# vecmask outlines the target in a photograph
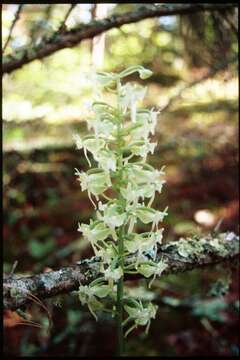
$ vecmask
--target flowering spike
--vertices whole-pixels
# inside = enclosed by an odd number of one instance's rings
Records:
[[[90,224],[79,224],[78,230],[91,245],[95,255],[99,257],[101,277],[87,286],[79,286],[79,298],[83,306],[87,304],[90,312],[97,319],[96,312],[100,310],[111,311],[119,315],[125,310],[125,319],[116,318],[124,325],[131,323],[125,334],[125,337],[138,326],[145,326],[148,333],[151,319],[156,317],[157,307],[150,302],[125,295],[123,307],[124,272],[137,273],[151,279],[150,286],[156,277],[161,275],[168,265],[163,260],[157,261],[157,249],[162,240],[163,228],[159,229],[159,224],[167,214],[167,208],[162,211],[151,208],[156,192],[161,193],[164,182],[165,184],[163,166],[159,171],[146,163],[148,154],[152,154],[157,144],[150,141],[150,135],[154,135],[159,111],[138,108],[146,93],[147,89],[135,84],[121,84],[121,79],[137,72],[142,80],[152,75],[151,71],[139,65],[132,66],[118,74],[102,72],[96,74],[96,80],[101,87],[116,94],[116,103],[110,105],[102,101],[93,101],[91,107],[96,116],[88,124],[88,129],[93,132],[89,135],[82,137],[74,135],[77,149],[82,149],[90,167],[92,166],[88,156],[89,151],[97,165],[86,172],[75,169],[82,191],[86,191],[96,211],[96,220],[90,220]],[[148,232],[140,234],[134,231],[139,222],[145,224],[150,228]],[[124,259],[128,255],[135,255],[135,263],[126,264]],[[92,195],[96,200],[96,204],[93,200]],[[106,297],[108,302],[103,302]],[[119,337],[124,336],[120,332]]]

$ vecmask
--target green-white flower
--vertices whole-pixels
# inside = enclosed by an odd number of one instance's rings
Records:
[[[116,167],[117,159],[115,153],[107,149],[101,149],[103,150],[97,151],[94,154],[94,158],[98,163],[101,168],[106,171],[116,171]]]
[[[134,321],[134,325],[127,331],[125,336],[127,336],[130,332],[131,331],[139,325],[143,326],[147,326],[146,331],[147,333],[150,325],[151,319],[153,319],[156,317],[157,307],[158,306],[154,305],[150,302],[146,305],[143,305],[141,301],[137,302],[136,300],[134,303],[135,306],[131,306],[125,305],[124,308],[128,314],[130,319]]]
[[[93,129],[97,137],[102,137],[105,139],[113,139],[113,135],[117,128],[115,124],[114,124],[110,121],[102,118],[101,116],[97,115],[95,120],[93,120],[89,123],[89,127]]]
[[[104,276],[105,280],[109,281],[111,285],[112,284],[118,281],[123,275],[123,271],[121,267],[118,267],[114,269],[110,268],[112,267],[110,266],[105,270],[104,271]]]
[[[146,92],[146,88],[144,88],[138,85],[130,85],[128,82],[127,84],[121,87],[120,98],[120,99],[119,103],[124,114],[128,110],[126,109],[130,109],[132,122],[136,121],[137,102],[143,100],[144,97]]]
[[[114,248],[113,244],[106,244],[108,245],[104,248],[102,248],[98,251],[97,251],[96,255],[102,259],[102,263],[104,264],[108,264],[109,265],[113,260],[116,256],[117,255],[117,251],[116,248]]]
[[[97,73],[96,74],[96,81],[102,86],[110,86],[116,81],[116,77],[113,73],[99,72]]]
[[[129,253],[137,253],[138,260],[139,259],[140,259],[143,253],[146,252],[153,252],[154,254],[154,258],[156,258],[157,249],[157,245],[162,243],[162,237],[163,229],[160,229],[155,232],[151,233],[139,234],[132,234],[128,236],[124,243],[126,248]]]
[[[104,284],[105,283],[99,283],[95,285],[80,285],[79,288],[78,293],[79,299],[82,305],[83,305],[87,304],[90,311],[97,321],[97,317],[95,311],[100,310],[104,307],[103,306],[102,303],[96,298],[103,298],[110,294],[112,290],[109,286]]]
[[[91,220],[89,225],[87,224],[81,224],[79,223],[78,231],[82,232],[84,238],[86,238],[91,244],[95,252],[96,255],[97,253],[97,249],[103,245],[99,245],[99,242],[104,243],[104,240],[108,238],[111,234],[111,231],[103,222],[99,221],[93,221]]]
[[[90,199],[97,210],[96,214],[97,220],[90,220],[90,224],[79,224],[78,230],[90,243],[99,261],[99,271],[102,276],[88,285],[79,285],[79,298],[82,304],[87,304],[91,313],[96,317],[97,310],[114,311],[123,305],[123,297],[121,289],[125,271],[133,274],[137,272],[147,278],[152,277],[151,284],[155,277],[161,275],[168,265],[163,260],[157,261],[157,250],[162,241],[163,229],[158,229],[159,224],[167,214],[167,207],[163,212],[150,207],[157,192],[161,193],[164,182],[164,171],[155,169],[146,163],[148,154],[153,154],[156,144],[150,138],[156,130],[158,110],[137,108],[145,96],[146,88],[135,84],[121,84],[122,79],[134,73],[138,73],[141,79],[145,79],[152,75],[151,71],[139,65],[134,65],[117,74],[102,72],[97,73],[95,77],[97,98],[91,105],[92,116],[88,123],[89,135],[82,137],[75,135],[77,149],[82,149],[91,168],[88,152],[94,160],[95,167],[85,172],[76,169],[76,174],[80,183],[82,191],[87,190]],[[157,307],[149,302],[134,299],[124,290],[124,306],[126,319],[122,322],[123,327],[131,321],[133,325],[126,331],[126,335],[139,325],[149,328],[151,319],[155,318]],[[116,103],[109,104],[103,101],[100,90],[104,89],[116,95]],[[135,225],[139,222],[150,225],[150,231],[139,234],[135,232]],[[103,301],[106,296],[109,300],[108,304],[112,310],[106,308]],[[130,255],[129,260],[133,256],[135,261],[131,263],[125,260],[125,255]],[[92,194],[95,198],[96,204],[92,200]],[[100,196],[105,202],[98,201]]]
[[[79,150],[83,148],[84,154],[89,164],[90,167],[91,165],[90,161],[87,155],[87,150],[93,154],[97,153],[100,149],[104,148],[105,144],[105,141],[102,139],[96,138],[92,136],[88,136],[81,139],[79,135],[74,135],[75,141],[76,141],[77,149],[79,149]]]
[[[157,190],[160,194],[162,187],[165,182],[166,181],[162,179],[162,175],[165,173],[161,170],[157,170],[150,167],[144,169],[144,164],[134,164],[130,166],[129,164],[127,172],[127,177],[129,182],[128,185],[129,190],[123,190],[122,193],[125,199],[129,191],[134,191],[132,198],[135,196],[142,199],[147,198],[154,198],[155,193]]]
[[[150,261],[145,263],[137,264],[137,269],[139,273],[143,275],[147,278],[153,276],[153,278],[149,285],[149,288],[154,280],[155,280],[156,276],[161,276],[162,273],[168,266],[169,265],[162,260],[161,260],[157,262],[156,263],[152,261],[150,263]]]
[[[83,172],[79,172],[79,171],[80,170],[76,169],[75,175],[77,175],[80,182],[82,191],[87,190],[88,190],[88,194],[91,193],[97,197],[101,194],[111,186],[111,179],[108,171],[106,171],[99,169],[92,170],[87,173]]]
[[[152,223],[152,231],[155,227],[157,228],[158,227],[158,223],[162,221],[163,219],[167,214],[167,208],[162,212],[142,205],[137,207],[136,212],[137,217],[145,224]]]
[[[108,205],[106,204],[102,204],[100,201],[99,204],[99,210],[104,212],[102,216],[100,213],[99,217],[109,228],[113,230],[117,227],[119,227],[123,224],[126,219],[126,213],[124,213],[119,205],[113,203]]]
[[[145,161],[148,154],[149,153],[153,154],[155,148],[157,144],[158,143],[151,143],[147,141],[137,141],[129,144],[129,149],[133,155],[139,156],[143,158],[144,160]]]

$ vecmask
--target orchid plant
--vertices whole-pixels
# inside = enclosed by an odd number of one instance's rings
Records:
[[[131,297],[124,283],[124,275],[138,273],[153,280],[162,273],[167,266],[163,260],[156,260],[158,244],[162,242],[163,228],[159,228],[159,224],[167,214],[167,208],[162,211],[151,208],[156,192],[161,193],[162,187],[165,182],[163,169],[157,170],[146,162],[149,153],[153,154],[156,144],[150,141],[150,136],[155,134],[158,111],[138,108],[138,103],[142,101],[146,92],[146,88],[130,83],[122,84],[122,80],[136,71],[143,80],[153,75],[151,71],[141,66],[132,66],[117,74],[101,72],[96,74],[96,80],[100,89],[113,93],[116,99],[114,106],[104,102],[101,97],[92,103],[94,118],[88,121],[88,128],[92,130],[92,134],[84,137],[74,135],[77,149],[83,149],[85,155],[91,169],[86,172],[76,170],[76,174],[80,182],[82,191],[87,190],[89,198],[93,204],[96,211],[96,218],[90,220],[90,224],[79,224],[78,230],[90,242],[95,255],[99,258],[101,263],[100,268],[102,276],[88,285],[79,285],[79,298],[83,306],[87,304],[90,311],[96,319],[98,310],[111,312],[116,318],[118,326],[119,354],[123,352],[123,337],[128,335],[132,330],[139,326],[145,326],[148,332],[151,319],[156,317],[157,306],[148,301]],[[136,232],[137,223],[149,224],[149,231],[141,234]],[[134,261],[125,261],[132,257]],[[90,159],[88,153],[92,155]]]

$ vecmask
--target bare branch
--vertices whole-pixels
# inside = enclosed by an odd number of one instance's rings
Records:
[[[21,277],[14,275],[5,276],[3,283],[4,295],[4,308],[14,310],[29,303],[33,295],[40,299],[49,298],[61,294],[70,292],[78,289],[80,283],[84,285],[88,284],[95,279],[100,276],[100,262],[98,258],[94,257],[93,258],[80,261],[74,265],[57,270],[43,273],[36,275]],[[163,275],[178,273],[194,269],[212,265],[226,261],[232,262],[239,257],[239,237],[232,233],[223,233],[215,236],[210,235],[199,239],[180,239],[180,241],[168,243],[159,247],[157,260],[163,259],[168,265],[164,271]],[[184,244],[190,244],[192,251],[187,257],[179,248]],[[133,256],[126,258],[126,264],[135,263],[137,257]],[[136,276],[129,275],[128,280],[136,279]],[[201,244],[201,252],[198,245]]]
[[[64,18],[59,28],[59,31],[63,31],[61,30],[65,29],[66,25],[66,22],[70,15],[72,11],[76,6],[78,4],[71,4],[67,12],[66,13]]]
[[[14,27],[20,16],[20,14],[24,5],[22,4],[19,5],[17,10],[13,21],[10,28],[8,37],[3,48],[2,53],[2,55],[5,51],[11,38]]]
[[[63,32],[58,31],[53,34],[50,39],[44,39],[40,44],[19,50],[12,56],[5,56],[3,59],[3,64],[2,69],[3,73],[10,73],[15,70],[32,61],[37,59],[41,59],[50,55],[61,49],[73,47],[80,43],[83,39],[90,39],[104,32],[113,28],[118,28],[125,24],[133,23],[147,18],[167,16],[190,14],[202,11],[224,11],[238,6],[235,4],[178,4],[170,5],[160,4],[162,5],[141,6],[135,11],[117,15],[113,15],[102,20],[96,20],[86,24],[82,24],[71,30]]]
[[[236,36],[238,40],[238,30],[237,25],[233,24],[235,23],[233,22],[232,21],[225,13],[225,19],[228,24],[229,24],[230,28]]]

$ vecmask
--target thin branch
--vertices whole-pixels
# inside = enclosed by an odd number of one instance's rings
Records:
[[[12,36],[12,33],[16,23],[18,20],[20,16],[20,14],[24,5],[22,4],[20,5],[19,5],[17,10],[13,21],[10,28],[8,37],[3,48],[2,53],[2,55],[5,51]]]
[[[20,277],[13,275],[5,276],[3,283],[4,303],[4,308],[13,310],[29,304],[29,294],[40,299],[49,298],[60,294],[67,293],[78,289],[80,283],[85,286],[97,278],[101,275],[99,258],[93,257],[93,258],[80,261],[71,266],[54,271],[47,272],[36,275]],[[193,253],[187,257],[179,251],[181,242],[171,242],[159,247],[157,261],[163,260],[168,264],[167,268],[163,271],[163,275],[174,274],[223,262],[228,260],[232,264],[234,259],[239,258],[239,237],[232,233],[223,233],[214,237],[210,235],[199,239],[187,239],[188,242],[199,251],[199,244],[204,244],[200,253]],[[129,256],[126,260],[126,266],[136,262],[136,256]],[[139,275],[128,275],[128,279],[139,279]]]
[[[135,11],[117,15],[113,15],[102,20],[98,20],[92,21],[87,24],[82,24],[75,28],[62,33],[58,31],[54,33],[52,37],[48,40],[44,39],[40,44],[34,46],[26,47],[21,50],[16,51],[14,55],[4,56],[2,69],[3,73],[10,73],[15,70],[32,61],[37,59],[41,59],[50,55],[61,49],[73,47],[80,43],[83,40],[92,38],[104,32],[113,28],[118,28],[125,24],[133,23],[147,18],[189,14],[204,11],[224,11],[238,6],[235,4],[183,4],[165,5],[160,5],[142,6]]]
[[[225,13],[225,19],[226,21],[229,25],[232,31],[233,31],[237,38],[238,40],[238,29],[236,25],[235,27],[235,25],[227,15]]]
[[[45,21],[49,21],[51,17],[53,8],[53,5],[52,4],[48,4],[46,7],[45,12]]]
[[[59,28],[59,31],[61,31],[65,29],[66,27],[66,22],[70,15],[72,11],[76,6],[78,4],[71,4],[67,12],[66,13],[64,18]]]

